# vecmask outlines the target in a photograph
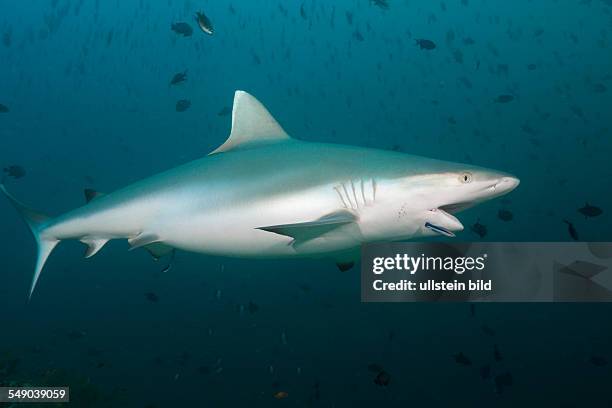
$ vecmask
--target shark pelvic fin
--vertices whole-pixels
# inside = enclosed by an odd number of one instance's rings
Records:
[[[143,247],[154,259],[156,261],[163,257],[167,255],[172,254],[175,248],[163,243],[159,242],[155,242],[144,246]]]
[[[128,239],[128,242],[130,246],[130,251],[135,249],[159,242],[161,240],[159,236],[155,234],[147,233],[142,233],[132,238]]]
[[[341,210],[326,215],[316,220],[312,221],[290,224],[275,225],[273,226],[258,227],[258,229],[290,237],[297,241],[306,241],[326,233],[340,226],[353,222],[357,219],[353,213],[347,210]]]
[[[31,298],[42,270],[49,256],[59,241],[52,237],[44,237],[42,233],[45,225],[49,217],[32,210],[17,200],[5,189],[4,185],[0,183],[0,191],[2,191],[23,218],[29,227],[37,243],[38,249],[38,255],[34,274],[30,288],[29,294],[29,298]]]
[[[92,189],[84,189],[84,194],[86,202],[87,203],[91,202],[91,201],[104,195],[106,194],[102,193],[96,191]]]
[[[83,238],[80,241],[88,246],[85,252],[84,257],[89,258],[93,256],[102,249],[102,247],[110,240],[108,239]]]
[[[266,142],[286,140],[291,139],[288,135],[268,111],[256,98],[244,91],[236,91],[235,93],[232,114],[232,127],[230,135],[224,143],[210,154],[229,151],[240,147],[251,146],[261,142]]]

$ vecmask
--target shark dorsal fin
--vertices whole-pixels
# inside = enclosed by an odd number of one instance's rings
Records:
[[[84,194],[86,202],[87,203],[88,203],[95,199],[105,195],[104,193],[101,193],[92,189],[87,188],[85,189],[84,190]]]
[[[291,139],[288,135],[268,111],[256,98],[244,91],[236,91],[235,93],[232,114],[232,127],[230,135],[224,143],[210,154],[229,151],[236,148],[261,142],[277,141]]]

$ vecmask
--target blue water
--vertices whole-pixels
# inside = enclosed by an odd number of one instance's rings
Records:
[[[388,11],[366,0],[318,1],[117,1],[63,0],[16,2],[1,0],[0,5],[0,102],[10,110],[0,114],[0,167],[19,165],[27,171],[25,177],[7,180],[7,187],[22,201],[53,215],[83,204],[83,188],[109,191],[204,155],[222,143],[229,132],[230,118],[218,113],[231,104],[235,89],[245,89],[262,101],[291,135],[299,139],[377,147],[453,161],[468,162],[517,174],[522,184],[513,193],[460,214],[466,229],[458,239],[481,240],[468,227],[478,221],[487,226],[486,241],[571,241],[564,219],[573,223],[581,240],[610,240],[612,89],[612,4],[607,0],[514,2],[462,0],[440,2],[389,0]],[[477,305],[472,315],[469,305],[360,304],[358,271],[342,273],[325,261],[245,261],[178,252],[173,268],[167,273],[143,251],[127,252],[126,242],[112,242],[96,257],[83,261],[81,243],[65,242],[51,256],[31,303],[25,303],[35,256],[34,239],[5,199],[0,200],[0,382],[63,383],[73,386],[75,406],[128,407],[199,406],[274,406],[353,407],[380,404],[386,406],[606,406],[612,403],[609,393],[612,330],[607,305]],[[491,379],[481,379],[479,369],[491,363],[492,376],[511,372],[513,383],[500,390]],[[200,32],[192,18],[197,10],[205,11],[216,27],[213,37]],[[391,377],[388,387],[378,386],[367,364],[380,364]],[[170,31],[172,22],[187,21],[195,30],[190,38]],[[586,219],[577,210],[587,202],[604,210],[602,216]],[[169,87],[173,74],[187,70],[187,82]],[[414,40],[427,38],[437,44],[434,50],[419,49]],[[452,357],[461,351],[471,359],[472,366],[461,366]],[[177,113],[174,105],[183,98],[192,101],[189,110]],[[500,208],[514,213],[510,223],[498,218]],[[493,344],[500,348],[504,360],[494,362]],[[513,95],[509,103],[495,102],[500,95]],[[160,297],[157,303],[145,298],[150,291]],[[605,364],[593,364],[593,356],[604,357]],[[273,397],[279,390],[289,394],[285,399]],[[492,328],[496,334],[485,334],[482,325]],[[259,309],[250,313],[249,301]]]

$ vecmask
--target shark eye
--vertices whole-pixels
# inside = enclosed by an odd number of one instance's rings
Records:
[[[469,172],[465,172],[461,174],[459,178],[461,183],[462,183],[466,184],[471,182],[472,180],[472,174]]]

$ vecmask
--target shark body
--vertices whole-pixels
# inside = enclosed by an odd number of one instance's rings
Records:
[[[518,186],[519,180],[512,175],[469,165],[440,161],[396,152],[350,146],[307,142],[291,138],[256,98],[242,91],[236,91],[232,116],[232,131],[226,142],[208,156],[148,178],[107,195],[90,194],[88,204],[54,218],[49,218],[29,209],[14,198],[0,185],[2,190],[28,223],[38,244],[38,259],[30,291],[31,296],[48,256],[61,240],[78,239],[88,246],[85,257],[93,257],[110,239],[127,239],[132,248],[144,247],[155,256],[161,256],[175,249],[237,257],[329,257],[335,259],[341,268],[348,267],[354,258],[355,249],[365,242],[409,239],[439,234],[450,236],[464,228],[453,213],[508,192]]]

